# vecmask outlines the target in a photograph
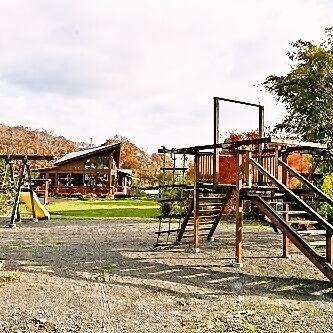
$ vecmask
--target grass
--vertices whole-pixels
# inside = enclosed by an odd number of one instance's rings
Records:
[[[128,199],[100,200],[70,200],[56,200],[47,205],[47,208],[53,218],[66,219],[104,219],[116,217],[150,218],[153,218],[158,215],[159,209],[159,205],[156,201],[150,200]]]

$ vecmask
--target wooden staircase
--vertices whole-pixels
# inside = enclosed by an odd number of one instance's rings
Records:
[[[271,222],[276,231],[280,231],[283,235],[283,255],[289,257],[289,242],[293,243],[327,278],[333,281],[333,226],[322,216],[317,211],[307,200],[310,198],[333,205],[333,200],[325,194],[301,175],[294,170],[282,160],[278,160],[279,165],[299,180],[307,189],[291,189],[266,170],[254,159],[250,158],[249,162],[253,168],[266,178],[267,182],[265,186],[243,186],[239,191],[240,200],[250,200]]]

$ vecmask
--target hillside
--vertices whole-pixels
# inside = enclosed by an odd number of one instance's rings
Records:
[[[72,141],[48,131],[19,126],[12,127],[0,124],[0,155],[52,155],[56,159],[70,152],[76,151],[83,147],[87,149],[87,144]],[[160,173],[160,168],[163,163],[163,159],[161,155],[157,154],[148,154],[136,145],[123,136],[116,135],[106,140],[105,144],[109,144],[122,143],[121,158],[121,167],[132,169],[135,176],[139,178],[141,184],[155,184],[158,180]],[[52,165],[52,162],[40,161],[31,164],[34,168],[43,167]],[[168,166],[172,161],[167,157]]]
[[[68,140],[62,136],[54,135],[56,134],[43,130],[33,129],[21,126],[16,126],[12,127],[0,124],[0,154],[7,155],[21,154],[24,155],[51,155],[57,158],[69,152],[76,151],[78,148],[78,143]]]

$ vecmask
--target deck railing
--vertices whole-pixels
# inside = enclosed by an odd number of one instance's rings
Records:
[[[211,153],[200,153],[198,156],[198,176],[197,180],[200,182],[213,182],[214,177],[213,168],[213,154]]]

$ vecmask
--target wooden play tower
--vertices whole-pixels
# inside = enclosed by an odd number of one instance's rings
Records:
[[[235,265],[241,266],[243,258],[243,234],[244,230],[243,217],[244,204],[257,208],[271,223],[275,230],[283,234],[282,251],[284,257],[289,257],[289,247],[292,242],[329,280],[333,281],[333,244],[332,240],[333,228],[332,223],[317,212],[318,204],[323,203],[333,206],[333,200],[318,188],[315,181],[316,169],[321,160],[331,157],[326,145],[316,143],[277,139],[265,136],[264,129],[264,107],[260,105],[223,98],[214,97],[214,143],[210,145],[198,146],[175,149],[159,149],[160,153],[170,154],[192,155],[194,160],[194,184],[190,189],[188,185],[172,184],[163,186],[177,186],[185,189],[189,192],[186,209],[180,214],[173,215],[171,210],[160,218],[169,220],[169,228],[164,231],[160,226],[157,236],[167,235],[168,239],[174,234],[174,243],[179,243],[185,238],[192,238],[196,252],[204,239],[209,241],[213,240],[214,233],[224,214],[226,205],[233,194],[235,200],[236,232],[235,251]],[[220,101],[245,105],[258,109],[259,131],[259,138],[228,143],[219,143]],[[291,167],[288,163],[288,157],[294,154],[305,155],[311,155],[314,162],[310,171],[306,174],[302,174]],[[223,168],[223,159],[224,155],[233,158],[235,162],[236,182],[232,184],[226,184],[221,180],[220,175]],[[174,218],[179,219],[179,227],[170,229],[170,221]],[[161,202],[168,202],[167,198],[162,197]],[[294,182],[289,182],[291,178],[296,180],[297,187]],[[174,201],[179,199],[170,199],[170,206]],[[158,237],[157,245],[162,244]]]

